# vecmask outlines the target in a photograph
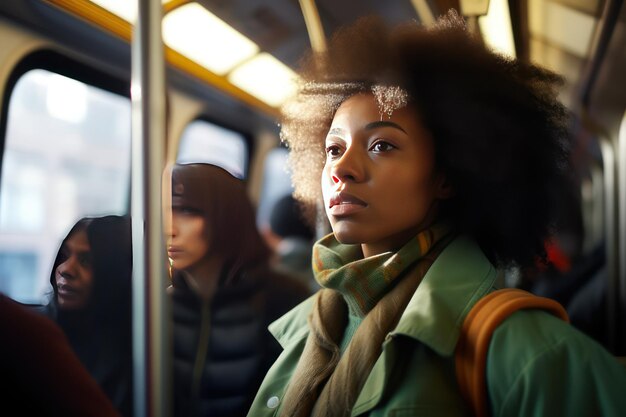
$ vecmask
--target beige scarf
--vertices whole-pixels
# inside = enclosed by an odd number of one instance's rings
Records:
[[[330,235],[316,243],[314,250],[314,270],[321,285],[338,289],[324,288],[319,292],[309,319],[310,332],[301,356],[285,394],[280,416],[285,417],[327,417],[349,416],[356,400],[374,364],[382,352],[382,344],[387,335],[395,326],[422,279],[440,252],[451,239],[450,228],[442,223],[420,233],[397,252],[364,259],[359,259],[354,245],[341,245]],[[365,316],[342,356],[339,347],[347,322],[349,304],[351,312]]]

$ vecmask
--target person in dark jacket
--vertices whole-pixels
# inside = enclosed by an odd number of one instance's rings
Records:
[[[271,253],[261,237],[256,227],[253,207],[247,196],[244,183],[217,166],[206,164],[176,164],[165,172],[171,174],[172,198],[172,216],[168,231],[167,246],[172,276],[172,285],[168,290],[172,297],[174,344],[174,413],[177,417],[190,416],[245,416],[262,378],[278,355],[281,348],[266,329],[269,324],[310,295],[307,287],[300,281],[271,269],[269,263]]]
[[[124,417],[132,416],[133,406],[131,308],[132,292],[132,255],[130,218],[112,215],[103,217],[82,218],[72,228],[62,243],[51,272],[50,282],[53,290],[49,302],[43,309],[44,314],[53,319],[63,330],[77,356],[92,376],[100,385],[114,405]]]

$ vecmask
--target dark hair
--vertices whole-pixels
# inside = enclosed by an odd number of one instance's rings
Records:
[[[311,214],[321,195],[320,177],[325,158],[324,140],[338,105],[356,93],[371,91],[374,86],[400,87],[409,94],[409,102],[418,110],[416,115],[434,138],[437,169],[444,173],[455,191],[454,197],[442,202],[442,214],[455,224],[459,232],[473,236],[492,260],[499,265],[529,265],[545,257],[544,240],[548,237],[554,214],[555,198],[552,191],[561,184],[567,159],[566,110],[557,98],[557,88],[562,81],[560,77],[544,69],[499,55],[487,49],[482,42],[468,32],[462,19],[453,10],[428,29],[412,24],[390,30],[380,19],[373,17],[364,18],[338,32],[331,40],[326,55],[311,54],[303,59],[299,91],[282,109],[281,138],[291,150],[289,159],[295,190],[294,196],[307,204]]]
[[[207,235],[210,251],[222,257],[226,264],[236,269],[240,267],[250,267],[268,260],[271,253],[261,236],[256,226],[254,208],[247,194],[244,182],[236,178],[225,170],[217,166],[203,163],[192,164],[175,164],[172,168],[171,174],[172,194],[172,204],[192,208],[196,210],[203,215],[208,226]]]
[[[53,295],[51,302],[58,312],[57,299],[58,290],[55,277],[55,272],[58,266],[65,261],[62,249],[68,239],[78,232],[85,231],[88,239],[92,259],[93,279],[93,289],[86,309],[94,312],[96,319],[102,322],[114,322],[119,319],[128,320],[131,314],[132,290],[132,247],[130,217],[110,215],[102,217],[88,217],[80,219],[70,230],[63,241],[55,259],[51,273],[50,280],[53,290]]]

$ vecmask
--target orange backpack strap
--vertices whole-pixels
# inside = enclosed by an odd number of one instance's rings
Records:
[[[498,325],[514,312],[521,309],[540,309],[545,310],[568,322],[570,321],[565,310],[559,303],[551,299],[537,296],[522,290],[510,288],[505,288],[493,292],[480,299],[474,306],[465,319],[455,354],[457,380],[462,394],[473,410],[475,416],[480,417],[488,415],[488,400],[486,381],[486,368],[487,354],[492,335]]]

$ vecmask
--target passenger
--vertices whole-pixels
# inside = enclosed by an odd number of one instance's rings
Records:
[[[493,54],[467,32],[462,18],[451,11],[429,30],[413,24],[390,31],[377,18],[365,19],[335,35],[325,55],[311,55],[302,71],[299,91],[283,109],[280,134],[289,147],[296,196],[312,206],[322,200],[333,231],[314,245],[313,264],[316,279],[324,288],[269,327],[284,349],[266,376],[248,416],[308,416],[471,415],[470,408],[462,398],[455,375],[454,354],[464,317],[476,302],[495,288],[497,266],[532,265],[536,257],[545,257],[544,245],[553,214],[552,187],[560,186],[566,162],[566,111],[557,99],[558,76],[531,65]],[[486,367],[489,414],[496,416],[626,416],[626,372],[606,350],[573,327],[542,310],[518,311],[500,325],[491,340]]]
[[[123,416],[132,416],[133,407],[132,356],[132,313],[131,309],[132,269],[131,227],[129,217],[111,216],[81,219],[72,228],[63,242],[55,260],[50,279],[53,291],[49,303],[45,306],[44,313],[58,323],[66,335],[77,356]]]
[[[174,413],[177,417],[192,416],[244,416],[248,409],[264,375],[280,352],[280,347],[266,329],[269,324],[311,294],[301,282],[271,271],[269,266],[270,250],[264,243],[256,227],[254,212],[243,183],[218,166],[203,164],[177,164],[166,170],[167,181],[171,170],[172,202],[172,215],[167,242],[168,254],[172,270],[172,285],[168,290],[172,297],[174,340]]]
[[[0,293],[0,339],[0,389],[4,414],[8,416],[8,410],[12,410],[13,415],[25,416],[104,417],[117,417],[119,414],[96,382],[89,374],[73,351],[61,329],[51,320],[36,313],[27,307],[16,302],[5,295]]]
[[[274,267],[300,279],[311,289],[311,293],[319,289],[319,284],[315,281],[311,266],[311,254],[314,236],[314,231],[311,225],[307,223],[299,204],[291,195],[287,194],[276,201],[270,213],[268,225],[263,231],[263,236],[274,253],[273,262]]]

